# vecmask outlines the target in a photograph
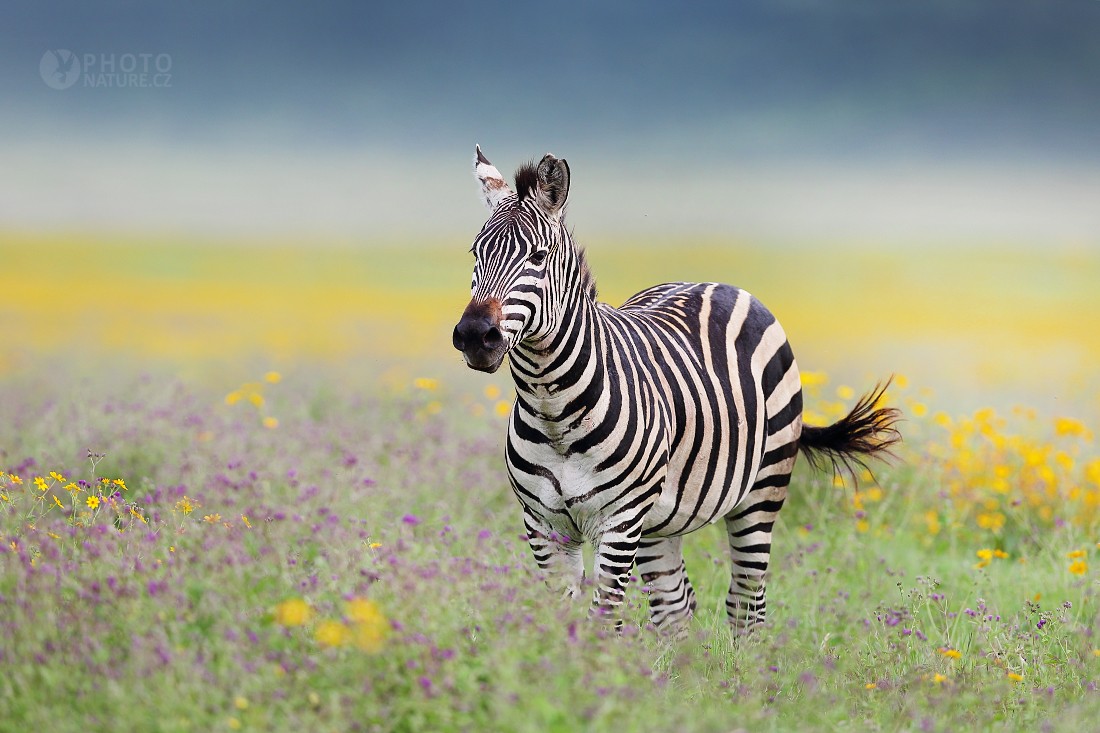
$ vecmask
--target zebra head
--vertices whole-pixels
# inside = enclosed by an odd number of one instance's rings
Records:
[[[474,167],[490,217],[474,240],[471,250],[475,257],[471,288],[471,299],[453,333],[453,345],[461,352],[469,368],[492,373],[498,369],[507,353],[522,340],[545,336],[553,320],[553,314],[545,302],[549,297],[553,279],[549,263],[569,238],[561,218],[569,189],[569,168],[566,162],[547,153],[537,165],[525,165],[517,171],[514,191],[477,146]]]

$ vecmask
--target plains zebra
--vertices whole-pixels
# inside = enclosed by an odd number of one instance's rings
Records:
[[[696,607],[694,593],[685,572],[681,547],[682,536],[719,519],[725,519],[733,568],[726,606],[730,622],[741,629],[764,621],[766,577],[773,524],[786,496],[791,472],[800,448],[815,466],[824,457],[836,469],[888,449],[900,437],[893,426],[900,413],[876,406],[885,386],[865,396],[848,416],[828,427],[803,426],[800,375],[784,332],[770,312],[746,291],[718,283],[667,283],[642,291],[618,308],[597,301],[594,277],[562,219],[571,177],[567,162],[549,155],[516,171],[514,191],[477,147],[474,167],[490,216],[473,242],[472,297],[453,333],[453,343],[472,369],[494,373],[508,353],[517,392],[507,435],[506,462],[512,488],[520,501],[531,550],[550,582],[575,596],[584,577],[582,542],[594,545],[595,609],[616,616],[633,565],[648,589],[652,621],[657,625],[688,619]]]

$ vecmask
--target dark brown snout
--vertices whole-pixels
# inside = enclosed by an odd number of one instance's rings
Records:
[[[507,349],[504,337],[500,327],[502,313],[500,303],[497,299],[491,298],[485,301],[471,300],[453,332],[452,339],[454,347],[463,353],[466,363],[470,368],[491,373],[496,371],[502,362]]]

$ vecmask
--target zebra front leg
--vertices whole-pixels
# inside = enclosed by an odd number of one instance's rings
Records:
[[[649,599],[651,621],[658,627],[674,628],[691,619],[696,607],[695,594],[686,573],[682,552],[682,537],[644,539],[640,541],[635,561],[637,572],[645,586]]]
[[[530,547],[547,585],[553,590],[561,592],[563,597],[574,598],[579,595],[584,575],[583,544],[579,536],[575,537],[563,535],[554,531],[525,507],[524,512],[524,523]]]
[[[728,533],[732,568],[732,577],[726,604],[728,620],[735,630],[747,631],[764,622],[766,615],[766,578],[770,557],[773,525],[787,495],[787,484],[785,480],[781,486],[767,486],[752,490],[741,504],[725,518]]]
[[[641,527],[641,516],[619,524],[604,532],[596,546],[593,572],[597,585],[594,595],[592,611],[594,615],[614,621],[616,628],[621,628],[622,622],[620,611],[622,606],[631,569],[634,564],[640,541]]]

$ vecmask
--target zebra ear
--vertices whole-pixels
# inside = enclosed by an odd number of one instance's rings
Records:
[[[551,154],[547,153],[538,164],[536,172],[537,185],[536,200],[545,213],[552,218],[559,218],[568,196],[570,177],[569,167],[565,159],[557,159]]]
[[[474,172],[479,181],[482,198],[490,212],[494,212],[501,200],[513,193],[510,187],[498,170],[482,153],[480,146],[476,146],[474,164]]]

